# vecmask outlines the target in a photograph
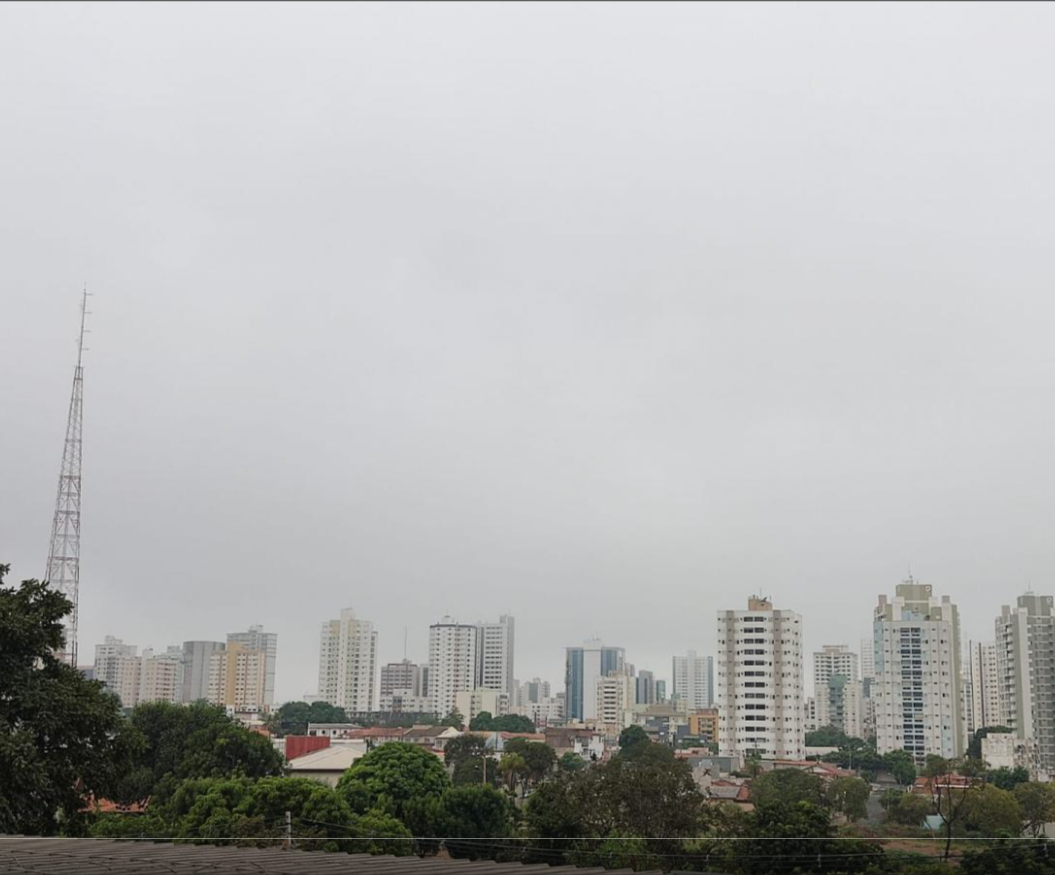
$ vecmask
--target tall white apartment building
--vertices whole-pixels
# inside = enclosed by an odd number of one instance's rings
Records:
[[[862,638],[860,642],[860,675],[863,680],[870,680],[875,678],[874,641],[870,638]]]
[[[897,586],[893,600],[880,594],[873,621],[876,680],[872,686],[878,753],[904,748],[921,765],[929,753],[952,759],[965,751],[964,734],[965,727],[961,712],[961,658],[959,612],[948,596],[934,597],[930,585],[919,584],[911,579]]]
[[[430,625],[429,638],[429,698],[432,704],[432,710],[442,718],[455,709],[457,693],[472,691],[478,687],[479,667],[478,647],[479,633],[476,625],[458,623],[449,616],[444,616],[439,623]]]
[[[965,698],[967,712],[967,733],[972,734],[982,727],[1002,725],[1000,707],[997,660],[995,643],[970,641],[968,647],[968,658],[965,666],[967,694]]]
[[[813,680],[817,714],[816,719],[820,727],[833,726],[853,737],[861,737],[862,725],[862,690],[858,672],[858,655],[846,645],[824,645],[821,650],[813,653]]]
[[[804,675],[802,645],[802,617],[796,612],[774,609],[768,599],[751,596],[747,611],[725,610],[718,612],[718,657],[717,702],[719,713],[719,746],[721,755],[754,752],[766,759],[802,759],[804,752]]]
[[[261,625],[251,625],[247,631],[228,633],[227,638],[227,645],[238,644],[249,650],[262,651],[265,655],[265,666],[264,699],[262,704],[268,708],[273,705],[277,656],[277,633],[264,631]]]
[[[477,687],[504,692],[512,703],[517,693],[514,678],[514,616],[502,614],[497,622],[477,622],[477,656],[478,662]]]
[[[699,657],[693,649],[684,656],[673,656],[673,695],[682,701],[687,702],[690,708],[697,709],[713,707],[714,694],[713,658],[709,656]]]
[[[501,691],[484,688],[478,688],[471,691],[460,691],[455,696],[455,707],[462,716],[467,727],[480,713],[487,712],[493,717],[498,717],[509,713],[509,697]]]
[[[318,695],[320,699],[354,714],[374,711],[376,699],[377,635],[370,621],[359,619],[352,608],[341,610],[340,618],[323,623],[320,638]]]
[[[1017,607],[1003,606],[995,625],[996,638],[995,643],[1000,723],[1012,729],[1019,739],[1032,742],[1033,770],[1042,781],[1055,776],[1055,614],[1052,596],[1041,596],[1028,593],[1017,598]]]
[[[152,650],[144,650],[141,660],[140,676],[137,703],[165,702],[176,703],[180,701],[182,686],[182,652],[180,647],[169,647],[165,653],[154,654]]]
[[[624,670],[611,673],[596,680],[595,693],[594,719],[597,724],[603,724],[613,736],[631,724],[636,695],[636,680],[628,671]]]
[[[549,682],[536,677],[529,681],[526,681],[518,685],[517,694],[515,704],[518,706],[523,706],[529,703],[536,703],[551,698],[551,686]]]
[[[134,707],[138,699],[140,682],[141,660],[137,653],[137,646],[124,644],[122,640],[111,636],[106,636],[103,644],[95,646],[94,678],[104,683],[108,689],[117,695],[124,707],[129,708]]]

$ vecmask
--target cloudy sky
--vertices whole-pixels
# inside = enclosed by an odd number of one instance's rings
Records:
[[[961,604],[965,637],[990,637],[998,608],[1024,590],[1055,591],[1055,416],[1051,221],[1055,200],[1055,8],[1039,4],[760,4],[6,5],[0,10],[0,552],[16,580],[43,573],[66,416],[81,283],[94,292],[85,391],[81,662],[106,633],[155,648],[260,624],[279,633],[278,698],[315,689],[318,625],[348,605],[377,624],[382,661],[426,655],[428,625],[447,613],[467,622],[509,612],[517,617],[517,675],[563,682],[563,648],[596,634],[666,678],[672,653],[713,648],[716,609],[741,607],[758,590],[804,615],[808,649],[867,635],[875,598],[911,572]]]

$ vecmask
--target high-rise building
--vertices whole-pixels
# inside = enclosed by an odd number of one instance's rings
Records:
[[[997,659],[995,643],[970,641],[968,646],[969,656],[965,669],[967,694],[965,704],[968,713],[967,732],[973,735],[980,728],[1001,725]]]
[[[874,640],[870,638],[862,638],[860,642],[860,673],[862,679],[875,679],[875,674]]]
[[[610,734],[614,735],[631,724],[637,680],[625,669],[611,672],[607,675],[596,679],[594,719],[597,724],[602,724],[608,728]]]
[[[648,670],[640,670],[635,680],[635,698],[634,703],[640,705],[647,705],[656,703],[656,697],[654,673]]]
[[[755,752],[764,759],[802,759],[804,751],[804,675],[802,651],[802,617],[793,611],[774,610],[769,599],[751,596],[747,610],[723,610],[718,612],[718,662],[717,701],[719,713],[719,747],[722,754]]]
[[[832,726],[853,737],[860,737],[862,718],[861,708],[862,692],[858,672],[858,655],[845,645],[824,645],[821,650],[813,653],[814,698],[816,702],[817,720],[820,726]]]
[[[141,660],[137,653],[137,646],[124,644],[122,640],[111,636],[106,636],[103,644],[95,646],[94,678],[103,682],[110,691],[117,695],[124,707],[131,708],[137,703],[140,683]]]
[[[377,635],[370,621],[359,619],[353,609],[347,608],[341,611],[340,617],[321,624],[318,694],[322,700],[339,707],[352,714],[369,712],[375,709],[376,697]]]
[[[470,692],[478,687],[479,667],[478,646],[479,633],[476,625],[458,623],[449,616],[444,616],[439,623],[430,625],[429,642],[429,698],[434,712],[442,717],[450,713],[455,707],[457,693]]]
[[[484,688],[478,688],[472,691],[461,691],[455,694],[455,708],[462,716],[466,726],[481,713],[486,712],[493,717],[498,717],[509,713],[509,697],[501,691]]]
[[[1031,742],[1032,770],[1045,782],[1055,775],[1055,639],[1055,614],[1052,597],[1028,593],[1018,597],[1016,607],[1003,606],[995,625],[996,636],[995,647],[1000,723],[1010,728],[1019,739]]]
[[[267,710],[264,701],[267,667],[267,652],[262,650],[252,650],[233,642],[222,650],[213,653],[210,662],[208,697],[212,704],[233,708],[237,711],[248,711]]]
[[[686,656],[673,656],[673,695],[680,700],[687,702],[692,709],[710,708],[713,704],[714,694],[713,658],[709,656],[699,657],[695,650],[689,650]]]
[[[514,616],[502,614],[497,622],[477,622],[478,637],[477,646],[478,669],[476,686],[506,693],[511,702],[515,696],[516,691],[514,680]]]
[[[259,625],[251,625],[247,631],[228,633],[227,638],[227,645],[238,643],[248,650],[264,651],[265,655],[265,680],[263,705],[269,707],[273,705],[277,656],[277,633],[263,631],[263,627]]]
[[[662,703],[667,701],[667,684],[666,680],[656,680],[656,701]]]
[[[872,684],[878,752],[883,753],[902,748],[911,753],[920,765],[930,753],[951,759],[960,756],[965,748],[963,737],[965,727],[961,712],[961,654],[959,614],[949,596],[934,597],[931,586],[920,584],[911,579],[897,586],[893,600],[880,594],[873,622],[876,681]]]
[[[180,701],[182,690],[182,650],[178,647],[169,647],[165,653],[155,654],[150,650],[145,650],[142,655],[137,703],[163,702],[176,703]]]
[[[521,706],[531,703],[537,703],[547,699],[551,698],[551,686],[549,682],[536,677],[519,685],[516,701],[516,705]]]
[[[397,693],[406,694],[413,697],[420,698],[426,696],[423,692],[423,681],[421,667],[407,659],[401,661],[387,664],[381,668],[380,681],[380,695],[383,697]]]
[[[182,648],[182,679],[180,701],[187,704],[209,699],[209,680],[212,656],[216,653],[225,650],[224,642],[208,641],[184,641]]]
[[[584,646],[566,648],[566,672],[565,676],[566,694],[565,709],[569,720],[581,721],[596,719],[597,687],[598,679],[625,668],[625,649],[617,647],[605,647],[599,639],[585,641]]]

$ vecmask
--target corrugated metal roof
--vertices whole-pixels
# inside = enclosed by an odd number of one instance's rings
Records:
[[[341,875],[374,872],[384,875],[450,875],[463,872],[475,875],[529,875],[558,872],[578,875],[631,875],[631,869],[607,870],[596,867],[583,868],[460,860],[436,857],[400,857],[274,849],[224,847],[202,844],[178,844],[102,839],[65,839],[0,837],[0,875],[35,873],[39,875],[79,875],[89,872],[111,875],[217,875],[221,873],[253,873],[259,875]]]

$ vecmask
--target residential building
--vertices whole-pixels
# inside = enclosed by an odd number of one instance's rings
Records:
[[[666,680],[656,680],[656,702],[661,703],[667,701],[667,684]]]
[[[691,709],[712,708],[714,701],[714,689],[713,658],[709,656],[699,657],[695,650],[689,650],[686,656],[673,656],[673,696],[686,702]]]
[[[596,678],[595,691],[595,705],[593,719],[595,723],[606,727],[610,735],[616,735],[633,722],[633,709],[636,692],[635,679],[627,670],[611,672],[605,676]]]
[[[863,638],[860,642],[860,673],[862,679],[875,679],[875,669],[874,640],[870,638]]]
[[[202,700],[209,700],[209,679],[212,656],[216,653],[225,650],[224,642],[208,641],[184,641],[182,648],[182,661],[183,665],[182,686],[180,701],[187,704]]]
[[[264,711],[262,704],[265,690],[267,658],[266,651],[248,649],[240,644],[232,643],[223,650],[214,652],[211,658],[208,698],[211,703],[231,708],[238,712]]]
[[[820,728],[817,717],[817,705],[815,697],[805,697],[804,702],[804,728],[805,732],[812,732]]]
[[[953,759],[964,752],[964,723],[961,713],[961,651],[959,614],[949,596],[934,597],[931,586],[918,583],[911,579],[897,586],[893,599],[881,594],[874,615],[874,646],[876,679],[872,686],[875,714],[877,748],[880,754],[904,748],[922,765],[929,754]]]
[[[150,650],[144,650],[141,660],[139,687],[136,702],[141,703],[160,702],[177,703],[181,701],[182,687],[182,648],[170,646],[164,654],[155,654]]]
[[[522,706],[527,704],[540,702],[551,698],[551,686],[549,682],[536,678],[518,685],[517,699],[516,704]]]
[[[399,691],[415,697],[422,697],[426,695],[423,691],[423,680],[421,667],[406,658],[399,662],[387,664],[381,668],[380,679],[380,694],[382,698]]]
[[[461,692],[471,691],[482,685],[477,683],[479,668],[478,644],[479,634],[476,625],[458,623],[449,616],[444,616],[440,622],[430,626],[429,641],[429,697],[432,702],[432,711],[442,718],[454,710],[456,695]]]
[[[1003,606],[995,625],[996,636],[995,645],[999,708],[999,723],[1012,729],[1018,740],[1032,742],[1033,771],[1044,782],[1055,776],[1055,617],[1053,613],[1053,597],[1028,593],[1018,597],[1016,607]]]
[[[263,651],[265,655],[265,675],[263,699],[261,703],[264,707],[269,708],[274,704],[274,695],[277,655],[277,633],[264,631],[262,625],[251,625],[247,631],[228,633],[227,638],[227,645],[239,644],[248,650]]]
[[[341,611],[339,618],[323,623],[320,638],[319,677],[318,693],[323,700],[350,713],[366,713],[374,710],[376,697],[377,635],[370,621],[359,619],[353,609],[347,608]]]
[[[751,596],[746,610],[718,610],[718,661],[717,702],[719,713],[719,745],[721,755],[756,753],[764,759],[802,759],[804,744],[804,676],[802,646],[802,618],[797,612],[774,609],[769,599]]]
[[[822,650],[813,653],[813,665],[814,696],[816,703],[816,720],[820,727],[832,726],[854,737],[860,737],[862,719],[861,706],[862,694],[858,671],[858,656],[847,645],[823,645]]]
[[[541,728],[561,722],[564,717],[564,699],[561,695],[542,699],[534,702],[529,701],[516,707],[512,712],[528,717],[536,726]]]
[[[597,688],[598,679],[625,668],[625,652],[623,648],[605,646],[599,639],[585,641],[584,646],[566,648],[566,700],[565,705],[568,719],[582,721],[596,718]]]
[[[140,682],[141,660],[137,653],[137,646],[124,644],[122,640],[109,635],[104,638],[104,643],[95,647],[94,678],[100,681],[121,700],[122,705],[127,708],[134,707],[138,700]]]
[[[455,694],[455,701],[454,706],[463,717],[466,727],[475,717],[484,712],[488,712],[493,718],[509,713],[509,698],[505,693],[498,690],[483,688],[478,688],[471,691],[461,691]]]
[[[1001,719],[999,689],[999,675],[995,642],[980,642],[970,641],[969,646],[969,657],[966,668],[970,694],[968,706],[970,714],[968,722],[968,732],[972,734],[980,728],[1001,725]]]
[[[717,709],[711,708],[700,710],[689,715],[687,732],[688,736],[699,738],[702,742],[717,743],[719,735],[719,713]]]
[[[505,693],[511,703],[517,694],[514,679],[514,630],[515,626],[514,617],[510,615],[501,615],[497,622],[477,622],[477,652],[478,666],[476,680],[476,686]]]

